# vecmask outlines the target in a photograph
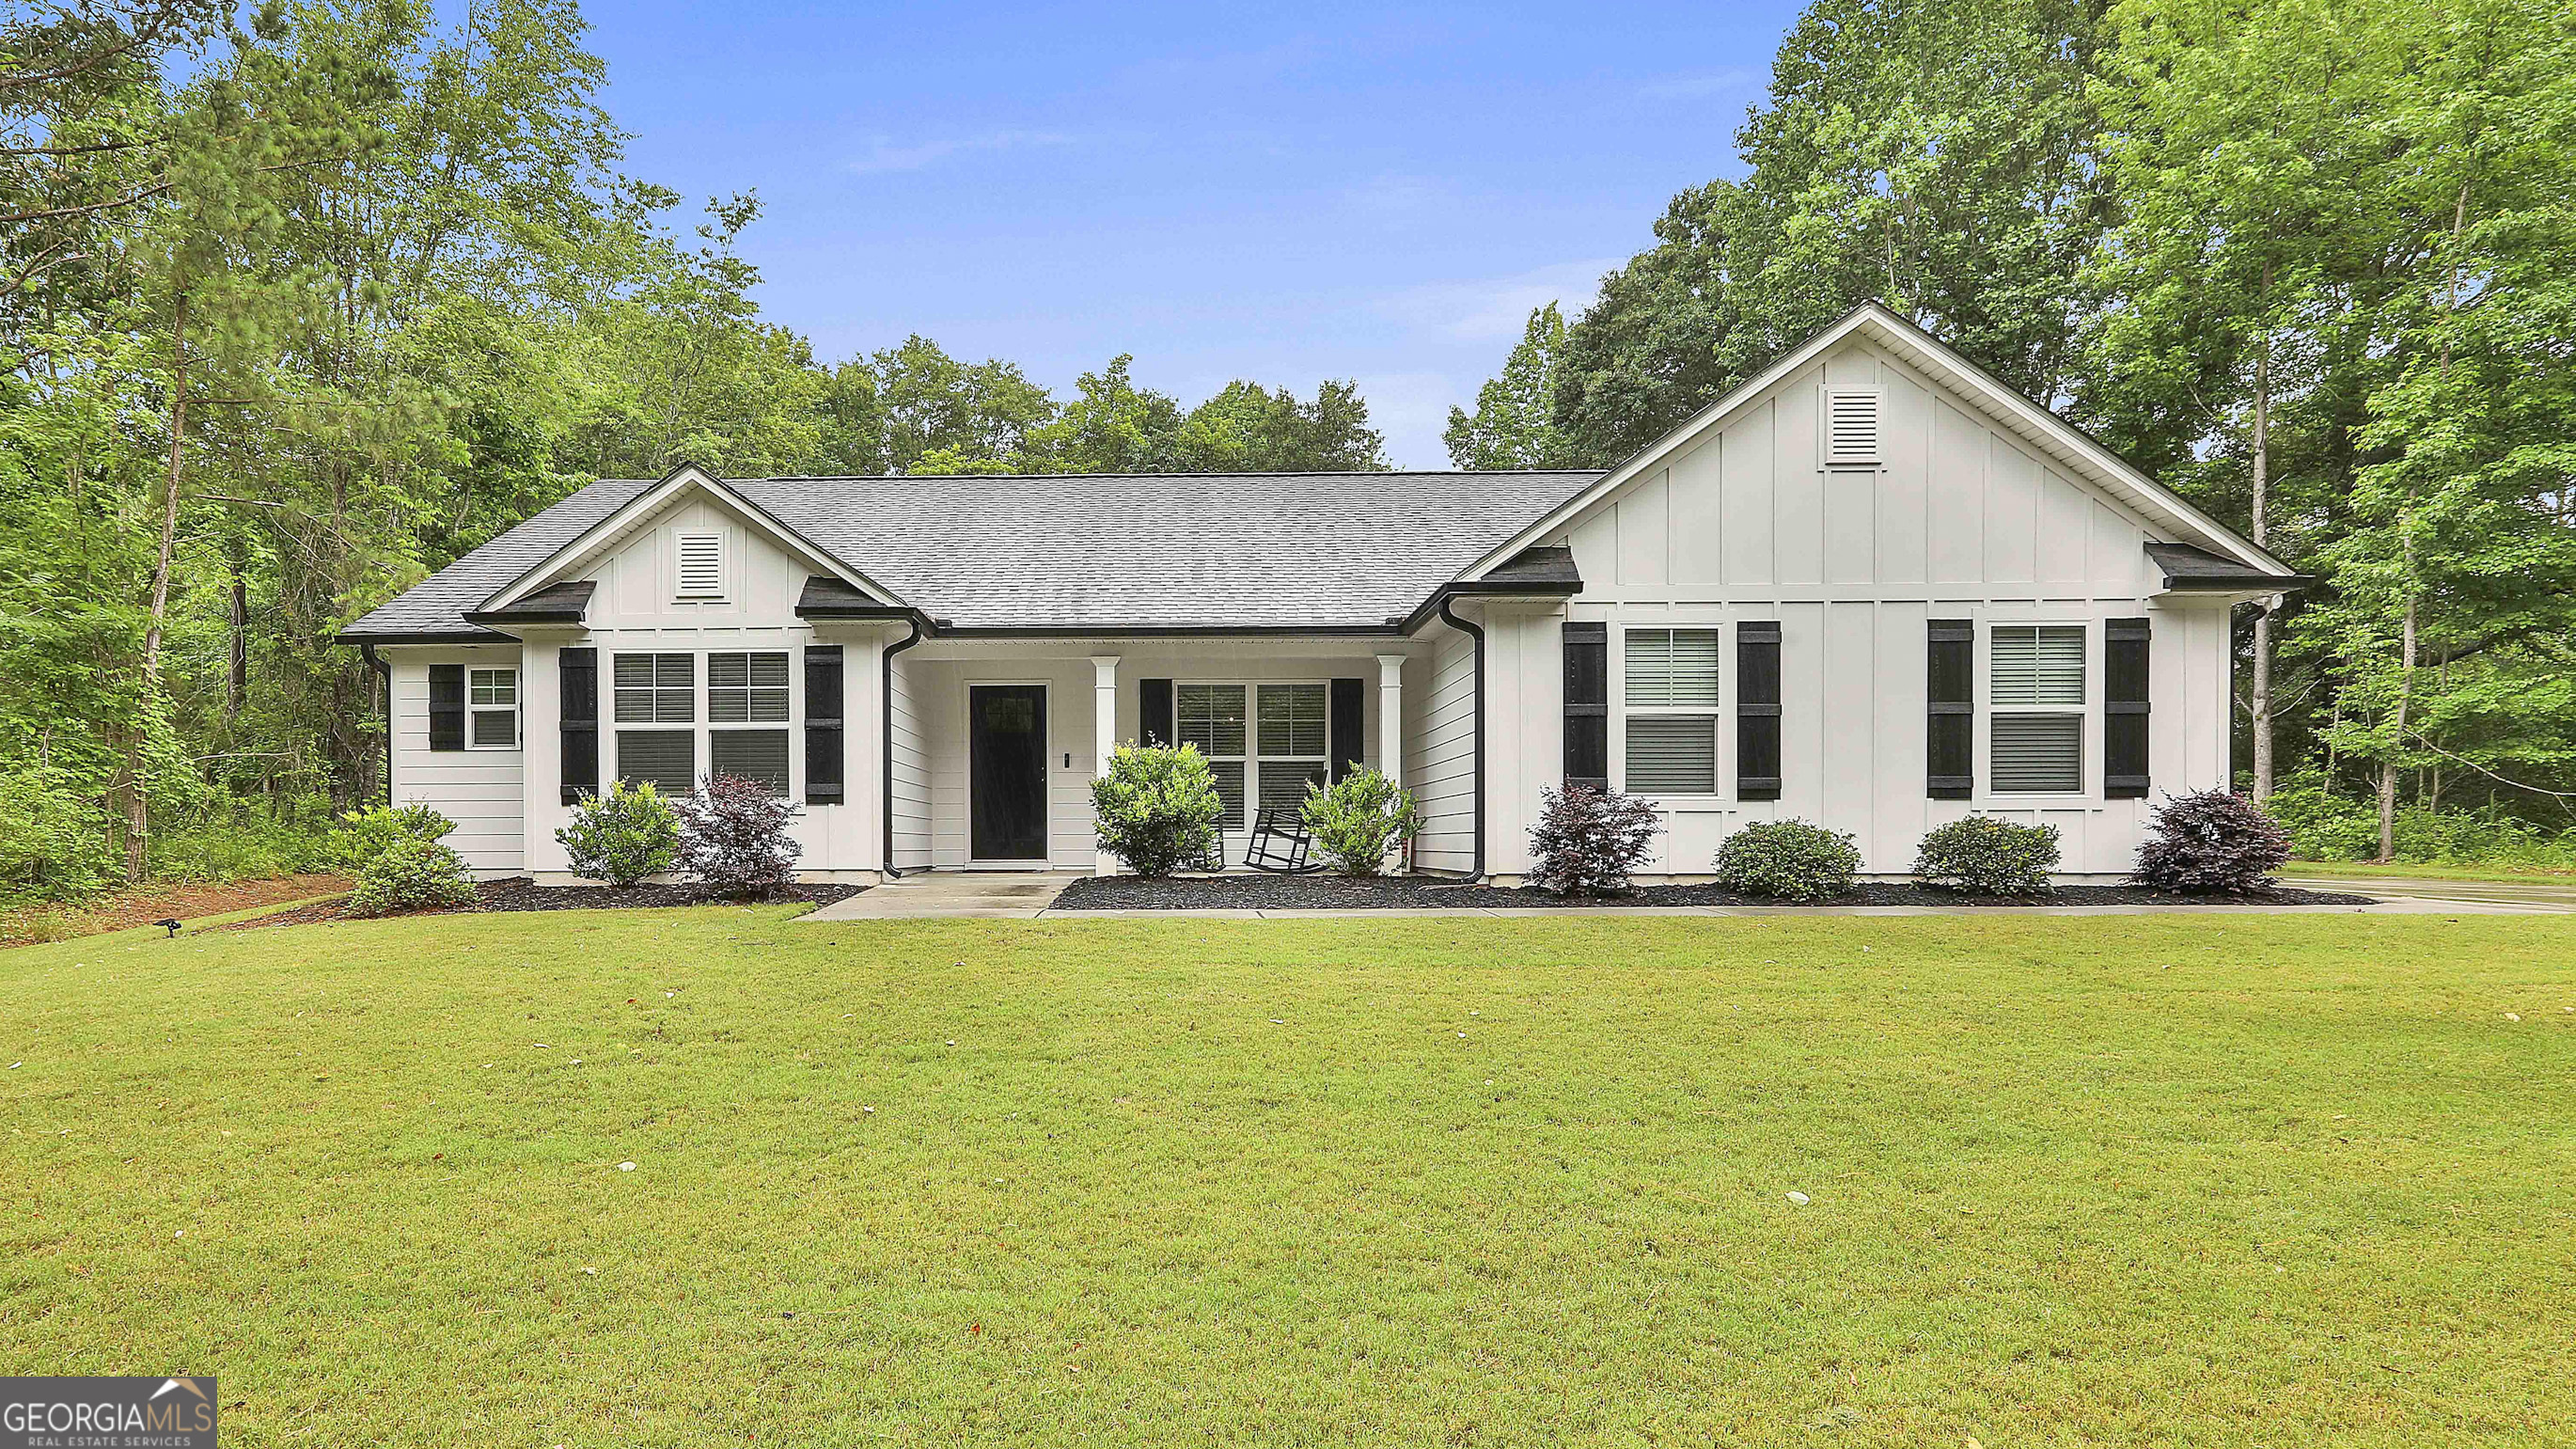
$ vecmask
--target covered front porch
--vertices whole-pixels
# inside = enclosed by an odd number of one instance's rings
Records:
[[[886,658],[890,859],[895,870],[1116,870],[1116,862],[1096,851],[1089,787],[1121,743],[1192,743],[1209,759],[1226,807],[1223,836],[1226,863],[1238,866],[1261,806],[1297,804],[1308,786],[1363,764],[1406,784],[1408,674],[1426,674],[1413,641],[1382,633],[1365,635],[1222,635],[1040,639],[937,636],[889,644]]]

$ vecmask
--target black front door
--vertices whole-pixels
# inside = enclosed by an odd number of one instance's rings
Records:
[[[978,860],[1044,860],[1047,854],[1046,690],[1038,685],[970,686],[970,773],[971,855]]]

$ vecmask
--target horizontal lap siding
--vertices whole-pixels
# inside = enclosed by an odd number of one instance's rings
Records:
[[[400,803],[424,803],[456,823],[456,829],[444,839],[476,872],[492,876],[524,869],[524,759],[522,751],[431,751],[428,736],[428,670],[430,663],[460,663],[470,667],[519,667],[520,650],[511,648],[466,650],[393,660],[393,738],[395,797]]]
[[[929,865],[933,852],[931,766],[917,693],[915,666],[900,653],[892,657],[891,691],[888,697],[892,750],[894,865],[906,869]],[[852,761],[852,768],[882,768],[882,761]],[[869,738],[873,733],[853,731],[853,738]]]
[[[1423,824],[1415,846],[1415,863],[1423,869],[1464,872],[1474,866],[1474,717],[1472,644],[1463,636],[1445,628],[1427,663],[1408,667],[1406,681],[1406,782],[1414,794]]]

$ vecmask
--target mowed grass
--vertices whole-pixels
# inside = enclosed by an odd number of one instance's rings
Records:
[[[2576,918],[2285,917],[790,923],[778,908],[448,917],[158,939],[129,933],[0,954],[0,1145],[0,1349],[12,1373],[217,1373],[229,1444],[1166,1443],[2322,1444],[2563,1443],[2576,1439],[2576,1000]]]

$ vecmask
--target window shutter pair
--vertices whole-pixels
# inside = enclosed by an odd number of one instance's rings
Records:
[[[2147,618],[2107,619],[2105,628],[2103,793],[2106,799],[2139,799],[2149,794],[2149,649],[2152,626]]]
[[[1737,624],[1738,799],[1777,800],[1781,793],[1781,632],[1777,621],[1756,621]],[[1560,626],[1564,659],[1564,776],[1566,783],[1608,789],[1608,625],[1597,622],[1571,622]]]
[[[560,803],[570,806],[599,793],[599,717],[598,650],[585,647],[559,650],[559,675],[561,762]]]
[[[1607,624],[1599,622],[1569,622],[1561,626],[1564,677],[1563,700],[1563,772],[1566,785],[1585,785],[1604,792],[1608,789],[1608,660]]]
[[[1974,626],[1970,620],[1931,620],[1927,632],[1927,796],[1936,799],[1970,799],[1974,792]],[[2105,621],[2103,792],[2105,799],[2142,799],[2149,793],[2149,619],[2121,618]],[[2035,694],[2050,671],[2044,640],[2033,636],[2031,657],[1998,663],[2018,678],[2025,674]]]
[[[807,646],[804,652],[806,701],[805,706],[806,802],[812,805],[835,805],[845,802],[844,720],[845,702],[843,646]]]
[[[466,681],[464,664],[433,664],[428,667],[429,699],[429,749],[436,752],[461,751],[465,750]]]

